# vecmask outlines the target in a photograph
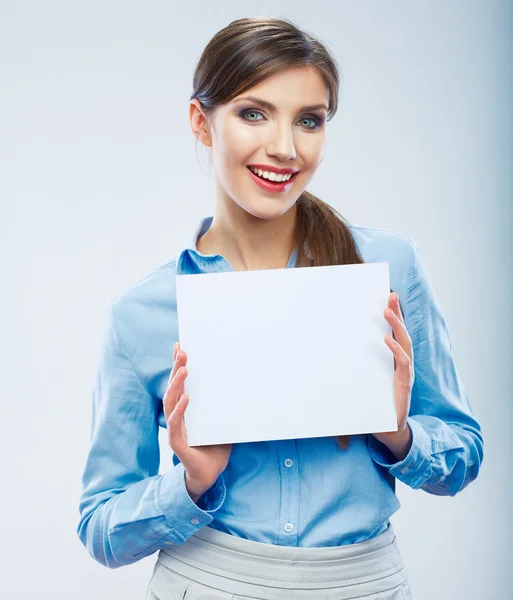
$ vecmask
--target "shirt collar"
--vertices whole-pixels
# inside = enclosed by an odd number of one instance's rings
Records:
[[[181,249],[177,258],[177,274],[193,274],[209,272],[224,272],[233,270],[225,257],[219,254],[205,255],[197,250],[196,245],[199,238],[207,232],[211,225],[213,220],[213,216],[208,216],[202,218],[198,224],[187,234],[181,246]],[[286,268],[294,267],[297,255],[297,247],[292,253]]]

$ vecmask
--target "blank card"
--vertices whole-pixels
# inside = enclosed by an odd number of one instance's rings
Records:
[[[397,421],[393,389],[394,356],[383,337],[393,332],[384,315],[390,292],[389,265],[385,262],[360,264],[180,275],[176,276],[178,321],[180,346],[188,355],[185,391],[190,399],[185,415],[189,446],[303,438],[397,431]]]

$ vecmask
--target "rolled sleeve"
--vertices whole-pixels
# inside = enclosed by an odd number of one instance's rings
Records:
[[[180,462],[161,477],[158,495],[158,504],[173,531],[179,537],[179,541],[183,542],[190,538],[195,532],[212,522],[215,517],[211,516],[222,506],[226,497],[226,486],[222,473],[213,486],[202,495],[196,504],[191,498],[185,484],[185,472],[184,465]]]
[[[368,445],[370,454],[374,461],[378,464],[389,469],[391,474],[405,484],[414,489],[421,487],[431,476],[430,460],[431,452],[431,443],[429,435],[427,434],[421,424],[412,417],[408,417],[407,421],[412,433],[412,443],[409,451],[406,457],[402,461],[397,461],[391,451],[371,434],[368,438]]]

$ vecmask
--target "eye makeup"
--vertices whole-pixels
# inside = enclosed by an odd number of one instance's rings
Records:
[[[315,123],[315,127],[305,127],[306,130],[317,131],[321,128],[325,121],[324,116],[320,115],[309,114],[304,116],[299,120],[308,119]],[[262,111],[255,108],[249,107],[238,111],[238,116],[244,121],[248,123],[261,121],[263,119],[247,119],[244,115],[248,113],[254,113],[258,114],[263,115]]]

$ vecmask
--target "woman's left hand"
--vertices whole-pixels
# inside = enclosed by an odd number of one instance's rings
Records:
[[[404,322],[399,306],[399,296],[393,291],[389,296],[388,305],[384,312],[384,316],[392,328],[393,337],[386,335],[385,341],[394,355],[394,394],[398,425],[398,430],[389,432],[373,433],[374,437],[387,446],[398,459],[402,460],[407,455],[411,445],[411,431],[407,423],[410,406],[410,401],[414,380],[414,368],[412,342]]]

